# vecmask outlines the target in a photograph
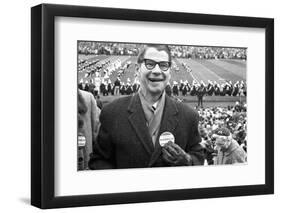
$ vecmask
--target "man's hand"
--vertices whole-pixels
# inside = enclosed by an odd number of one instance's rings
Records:
[[[162,149],[162,155],[165,162],[172,166],[187,166],[192,165],[192,159],[190,155],[184,151],[181,147],[176,144],[172,142],[169,142],[163,146]]]

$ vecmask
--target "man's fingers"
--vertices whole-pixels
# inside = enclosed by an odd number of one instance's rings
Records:
[[[171,143],[170,145],[178,154],[183,152],[183,150],[180,146],[175,143]]]
[[[162,149],[163,157],[164,159],[170,163],[173,163],[175,159],[166,149]]]
[[[168,144],[163,147],[163,149],[164,149],[170,153],[173,157],[175,157],[179,154],[177,150],[171,145],[173,143],[169,144]]]
[[[175,158],[168,150],[164,149],[162,149],[163,154],[164,154],[171,160],[175,160]]]

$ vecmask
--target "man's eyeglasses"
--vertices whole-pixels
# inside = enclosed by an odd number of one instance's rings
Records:
[[[163,61],[157,62],[153,60],[149,59],[143,59],[145,65],[148,70],[150,70],[154,69],[157,64],[158,64],[159,68],[163,71],[167,71],[170,67],[171,66],[171,62]]]

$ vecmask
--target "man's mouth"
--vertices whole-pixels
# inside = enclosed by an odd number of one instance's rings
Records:
[[[148,78],[149,81],[154,82],[160,82],[164,81],[164,79],[150,78]]]

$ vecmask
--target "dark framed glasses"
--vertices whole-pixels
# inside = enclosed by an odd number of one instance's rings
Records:
[[[156,62],[156,61],[149,59],[143,59],[145,65],[148,70],[150,70],[154,69],[157,64],[158,64],[159,68],[163,71],[167,71],[170,67],[171,66],[171,62],[165,61]]]

